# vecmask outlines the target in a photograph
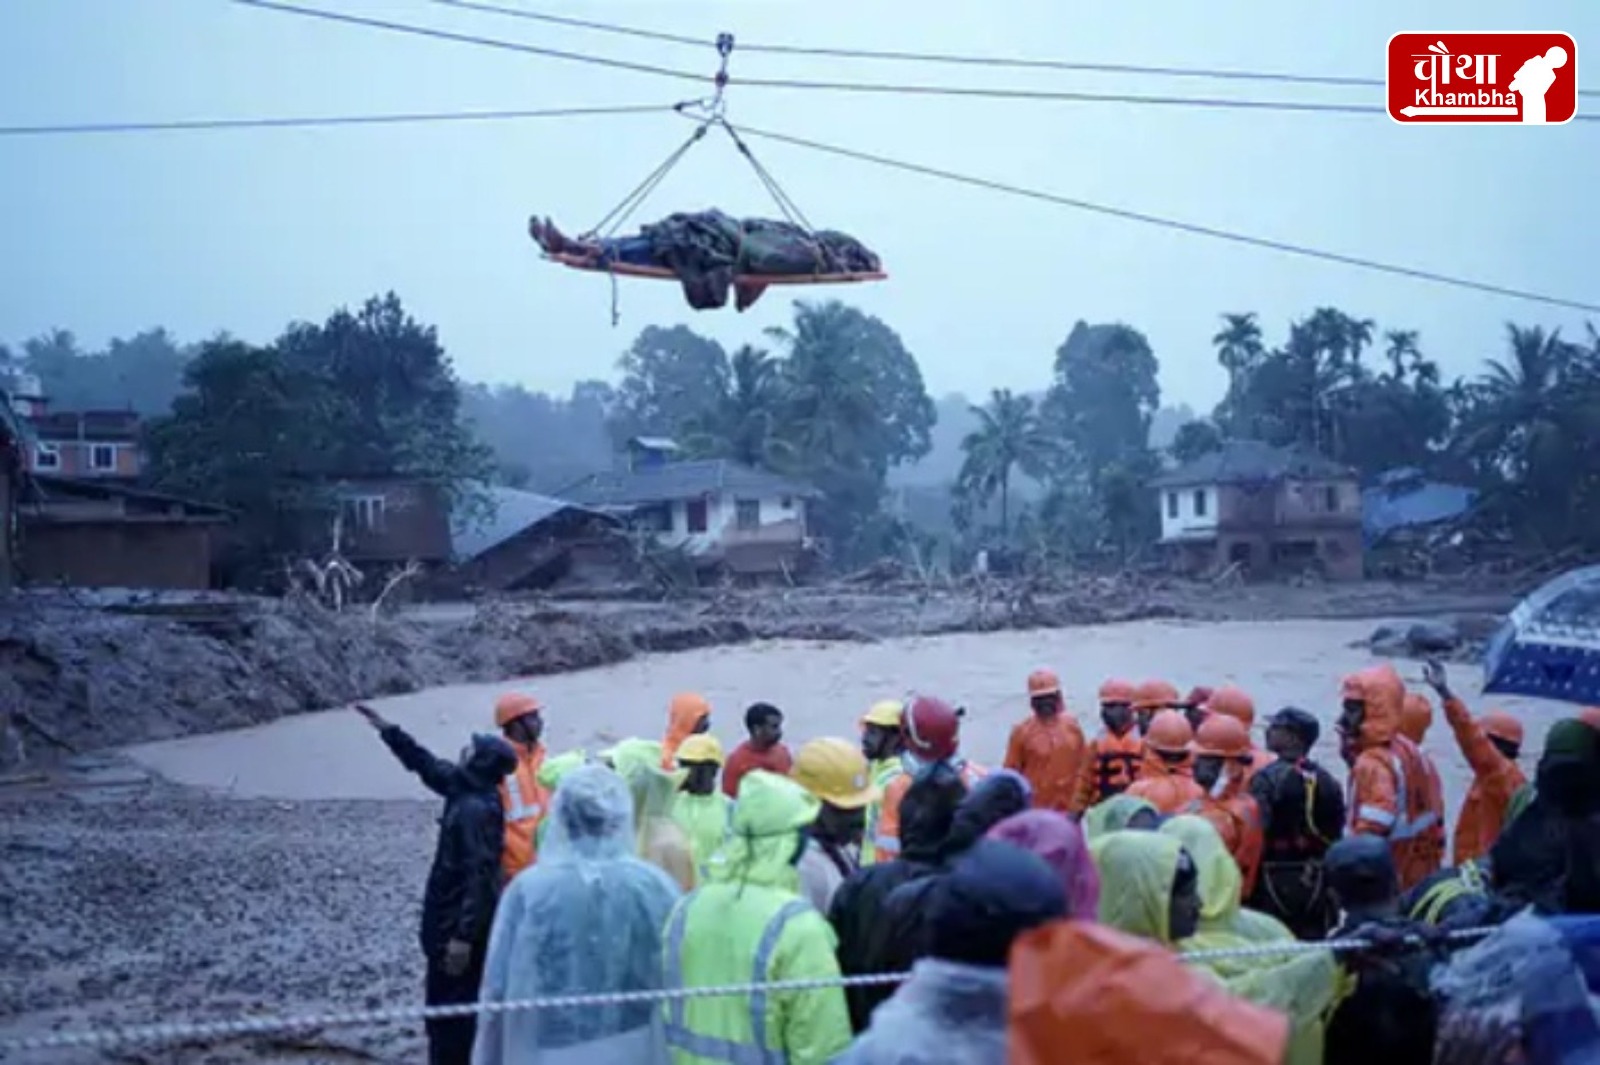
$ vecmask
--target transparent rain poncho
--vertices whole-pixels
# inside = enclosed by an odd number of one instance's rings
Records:
[[[630,738],[610,749],[605,755],[626,783],[632,798],[636,837],[636,854],[668,873],[685,892],[697,886],[698,878],[691,841],[671,815],[674,798],[686,774],[682,770],[664,771],[659,767],[663,758],[662,743]]]
[[[1161,832],[1114,832],[1095,840],[1090,846],[1101,875],[1100,918],[1103,924],[1179,949],[1180,953],[1216,950],[1249,950],[1262,945],[1233,932],[1202,928],[1195,936],[1174,945],[1169,926],[1171,896],[1180,854],[1185,848],[1175,836]],[[1292,1026],[1286,1065],[1314,1065],[1321,1062],[1325,1016],[1333,1004],[1339,985],[1339,968],[1329,951],[1319,950],[1277,955],[1239,956],[1222,959],[1194,960],[1196,969],[1216,977],[1233,995],[1288,1015]],[[1205,873],[1199,857],[1191,854],[1201,874],[1202,918],[1205,910]]]
[[[565,775],[554,797],[549,818],[550,827],[536,865],[519,874],[503,893],[494,923],[480,996],[485,1002],[660,988],[662,969],[662,930],[680,891],[662,871],[634,856],[633,801],[626,784],[614,771],[598,766],[583,766]],[[483,1014],[479,1018],[473,1065],[573,1065],[589,1061],[665,1062],[657,1008],[648,1003]]]

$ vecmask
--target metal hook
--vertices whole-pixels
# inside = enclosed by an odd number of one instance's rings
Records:
[[[715,117],[720,117],[725,111],[724,92],[730,80],[728,70],[729,62],[735,43],[735,38],[731,33],[723,32],[718,34],[716,46],[720,59],[719,69],[714,77],[715,92],[707,104],[706,109]]]

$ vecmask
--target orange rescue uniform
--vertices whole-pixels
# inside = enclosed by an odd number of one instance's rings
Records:
[[[1474,778],[1459,814],[1454,836],[1453,861],[1457,867],[1485,855],[1499,834],[1511,799],[1526,782],[1525,776],[1515,761],[1507,757],[1491,742],[1481,722],[1473,719],[1464,704],[1452,696],[1444,701],[1444,711],[1464,758],[1473,770]]]
[[[1150,801],[1163,815],[1175,814],[1190,804],[1205,798],[1205,793],[1193,779],[1187,762],[1172,766],[1153,752],[1149,752],[1139,779],[1128,788],[1125,794]]]
[[[711,710],[709,703],[704,697],[694,693],[681,693],[673,697],[669,707],[668,725],[662,747],[661,768],[669,772],[677,768],[676,753],[682,742],[695,732],[701,722],[710,716]]]
[[[1084,767],[1087,745],[1082,729],[1064,706],[1055,713],[1045,718],[1035,714],[1015,726],[1011,732],[1004,760],[1004,767],[1020,773],[1033,788],[1033,806],[1068,814],[1079,814],[1084,808],[1079,802],[1080,780]]]
[[[541,742],[531,748],[512,742],[518,757],[516,771],[499,785],[499,792],[505,815],[504,838],[501,863],[503,876],[508,881],[537,860],[536,837],[538,828],[549,807],[549,793],[537,780],[547,751]]]
[[[1214,827],[1238,866],[1243,880],[1242,897],[1247,898],[1253,893],[1259,873],[1264,850],[1264,836],[1259,804],[1252,795],[1231,784],[1220,799],[1206,796],[1191,803],[1183,812],[1201,816]],[[1241,783],[1245,778],[1242,772],[1237,779]]]
[[[1383,664],[1346,677],[1343,687],[1343,699],[1362,702],[1364,711],[1357,741],[1359,751],[1348,780],[1349,830],[1354,834],[1374,835],[1388,840],[1402,891],[1410,889],[1437,869],[1441,847],[1436,812],[1430,810],[1437,777],[1416,746],[1397,733],[1405,694],[1404,683],[1391,665]]]
[[[1124,792],[1140,777],[1145,756],[1145,744],[1136,727],[1130,724],[1128,730],[1120,736],[1109,731],[1104,732],[1089,744],[1084,761],[1075,808],[1081,811]]]

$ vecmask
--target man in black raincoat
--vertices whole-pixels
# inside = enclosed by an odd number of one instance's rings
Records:
[[[958,773],[947,764],[939,764],[910,784],[901,805],[901,853],[895,860],[866,866],[846,879],[836,892],[828,915],[838,937],[837,953],[843,976],[864,975],[891,970],[877,968],[874,946],[881,932],[886,899],[897,887],[939,872],[941,850],[966,790]],[[851,987],[846,990],[853,1031],[859,1033],[867,1027],[872,1011],[895,992],[894,985]]]
[[[425,1003],[429,1006],[476,1002],[501,882],[500,862],[504,835],[504,814],[498,791],[501,781],[516,769],[517,754],[508,742],[498,736],[475,735],[457,763],[437,758],[396,725],[387,722],[369,707],[356,707],[404,767],[445,800],[436,847],[425,890],[419,940],[426,959]],[[430,1065],[469,1065],[476,1032],[476,1016],[427,1020]]]

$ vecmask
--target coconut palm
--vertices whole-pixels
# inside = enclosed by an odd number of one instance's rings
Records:
[[[961,441],[965,456],[957,483],[978,502],[985,503],[998,493],[1002,538],[1009,530],[1010,483],[1014,471],[1035,472],[1046,466],[1053,449],[1052,439],[1044,427],[1033,399],[1025,395],[1017,395],[1008,389],[995,389],[986,405],[971,407],[980,424]]]

